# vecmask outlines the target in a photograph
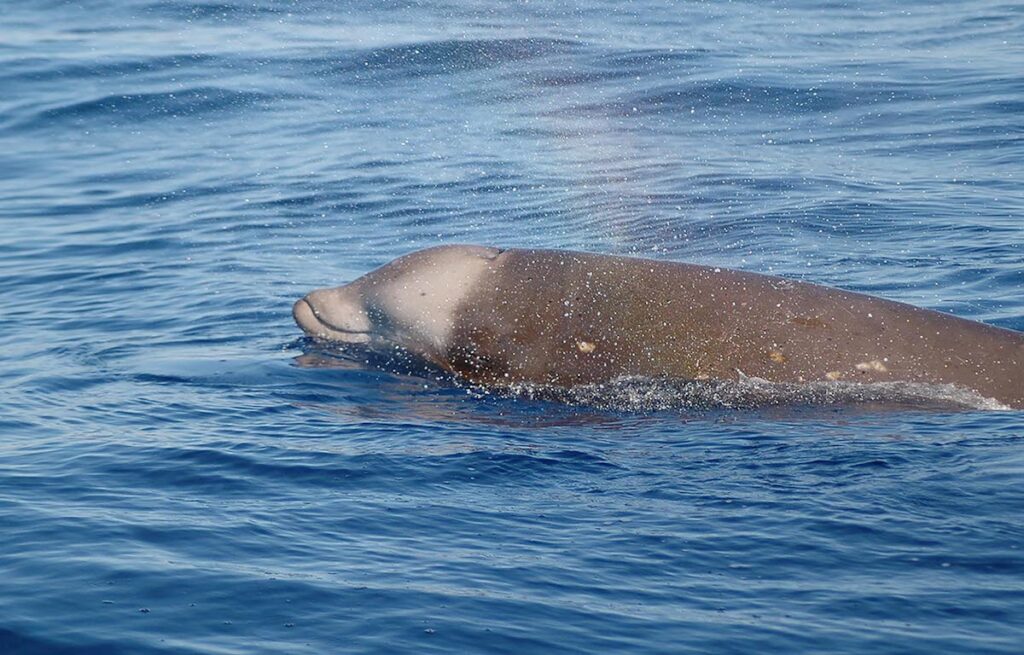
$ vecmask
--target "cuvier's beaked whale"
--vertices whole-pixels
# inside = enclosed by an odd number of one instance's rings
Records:
[[[681,263],[557,250],[501,249],[463,245],[435,247],[408,254],[341,287],[315,290],[294,304],[294,318],[307,335],[328,341],[363,344],[375,349],[399,346],[474,383],[501,385],[528,383],[565,386],[606,382],[625,376],[733,380],[748,376],[781,383],[834,381],[954,384],[1014,408],[1024,408],[1024,334],[881,298],[773,276]]]

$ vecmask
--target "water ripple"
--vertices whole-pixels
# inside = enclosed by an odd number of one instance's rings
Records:
[[[868,4],[612,3],[355,2],[42,0],[4,5],[0,101],[0,364],[0,652],[23,653],[788,652],[1017,653],[1022,642],[1022,417],[946,388],[676,384],[630,379],[603,388],[499,393],[467,386],[398,352],[376,357],[341,356],[300,338],[288,309],[308,289],[345,282],[412,249],[452,242],[579,249],[721,265],[841,286],[1024,330],[1022,149],[1021,6],[1004,2]]]

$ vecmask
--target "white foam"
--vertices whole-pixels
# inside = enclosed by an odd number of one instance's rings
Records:
[[[508,389],[513,395],[535,399],[552,400],[576,405],[624,411],[655,411],[677,409],[755,409],[768,407],[831,406],[875,404],[881,407],[1005,410],[1009,408],[995,400],[952,384],[929,384],[909,382],[856,383],[839,381],[802,384],[773,383],[759,378],[744,377],[736,381],[706,380],[693,381],[662,378],[624,377],[608,383],[583,385],[565,388],[548,385],[519,384]]]

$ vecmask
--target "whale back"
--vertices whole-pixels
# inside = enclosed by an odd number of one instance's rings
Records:
[[[551,250],[506,250],[493,260],[458,307],[449,347],[442,357],[445,365],[463,376],[482,383],[515,382],[567,385],[601,382],[628,375],[698,379],[737,379],[746,375],[776,382],[847,381],[870,382],[906,381],[961,385],[1015,406],[1024,405],[1024,334],[881,298],[767,275],[681,263]]]

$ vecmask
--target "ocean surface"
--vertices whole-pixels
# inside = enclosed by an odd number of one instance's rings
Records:
[[[504,394],[338,358],[331,367],[291,322],[290,304],[312,288],[340,284],[413,249],[444,243],[570,248],[742,268],[858,290],[1024,331],[1024,4],[1005,1],[591,2],[26,0],[4,3],[0,23],[0,654],[632,653],[1021,653],[1024,648],[1024,413],[943,404],[791,398],[768,403],[694,402],[636,383],[618,399]]]

